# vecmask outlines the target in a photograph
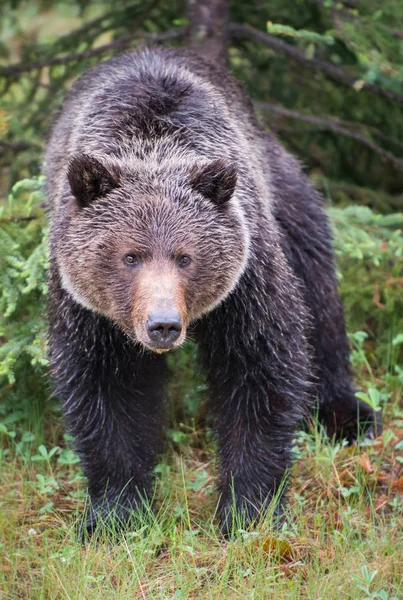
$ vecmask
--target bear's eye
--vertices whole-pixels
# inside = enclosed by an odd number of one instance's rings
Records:
[[[134,254],[128,254],[124,256],[124,263],[130,266],[134,266],[139,265],[141,261],[140,257]]]
[[[177,263],[179,267],[183,268],[188,266],[191,262],[191,258],[187,255],[182,255],[177,258]]]

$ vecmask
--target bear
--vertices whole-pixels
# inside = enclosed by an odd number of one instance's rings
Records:
[[[230,535],[239,517],[246,526],[254,524],[274,504],[273,519],[281,519],[285,508],[295,433],[314,408],[331,436],[346,437],[351,443],[362,431],[373,436],[381,427],[370,407],[357,399],[349,372],[349,350],[342,308],[338,295],[331,235],[323,201],[294,157],[258,121],[242,85],[228,73],[187,50],[155,47],[123,54],[94,66],[74,83],[51,129],[45,156],[46,195],[50,221],[50,262],[48,308],[50,365],[56,395],[62,400],[65,422],[74,439],[92,499],[85,526],[89,533],[113,517],[123,526],[153,496],[153,471],[161,445],[167,370],[165,353],[181,346],[189,332],[197,344],[199,362],[206,375],[218,449],[218,514],[223,534]]]

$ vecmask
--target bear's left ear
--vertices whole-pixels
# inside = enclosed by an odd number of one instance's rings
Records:
[[[231,198],[235,190],[237,179],[237,173],[235,165],[222,158],[214,161],[204,166],[195,166],[190,173],[190,184],[193,189],[212,201],[217,205],[223,205]]]
[[[86,207],[93,201],[104,196],[117,187],[118,187],[121,173],[119,167],[107,167],[99,161],[93,157],[85,154],[76,154],[70,161],[68,166],[67,175],[71,191],[75,198],[80,208]]]

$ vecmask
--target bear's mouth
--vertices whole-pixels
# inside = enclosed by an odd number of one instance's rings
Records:
[[[163,342],[155,343],[150,339],[145,339],[142,337],[138,339],[143,346],[155,353],[159,354],[166,353],[177,348],[182,345],[185,340],[186,334],[184,331],[177,340],[173,341],[168,341]]]
[[[161,342],[154,344],[152,340],[148,340],[143,342],[143,343],[147,348],[156,353],[164,353],[169,351],[173,349],[177,346],[174,342]]]

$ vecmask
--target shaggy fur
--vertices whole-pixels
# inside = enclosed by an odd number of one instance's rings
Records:
[[[116,509],[122,520],[152,492],[152,471],[158,450],[164,401],[164,357],[155,353],[147,332],[149,312],[169,305],[180,315],[183,329],[175,345],[181,345],[190,325],[198,343],[201,362],[207,374],[219,445],[220,519],[224,532],[232,528],[231,503],[250,522],[257,519],[284,482],[292,462],[291,447],[295,430],[319,398],[320,416],[331,434],[346,435],[351,441],[357,435],[358,421],[373,424],[373,413],[355,398],[348,371],[348,349],[343,316],[336,289],[330,233],[321,200],[293,158],[257,124],[250,105],[237,81],[188,52],[154,49],[112,58],[86,73],[74,85],[53,128],[46,155],[47,194],[51,219],[51,264],[49,297],[50,353],[56,392],[63,400],[67,423],[76,440],[93,503],[87,529]],[[124,260],[128,254],[135,257],[130,266]],[[182,269],[182,256],[192,261]],[[285,494],[279,493],[278,512]]]

